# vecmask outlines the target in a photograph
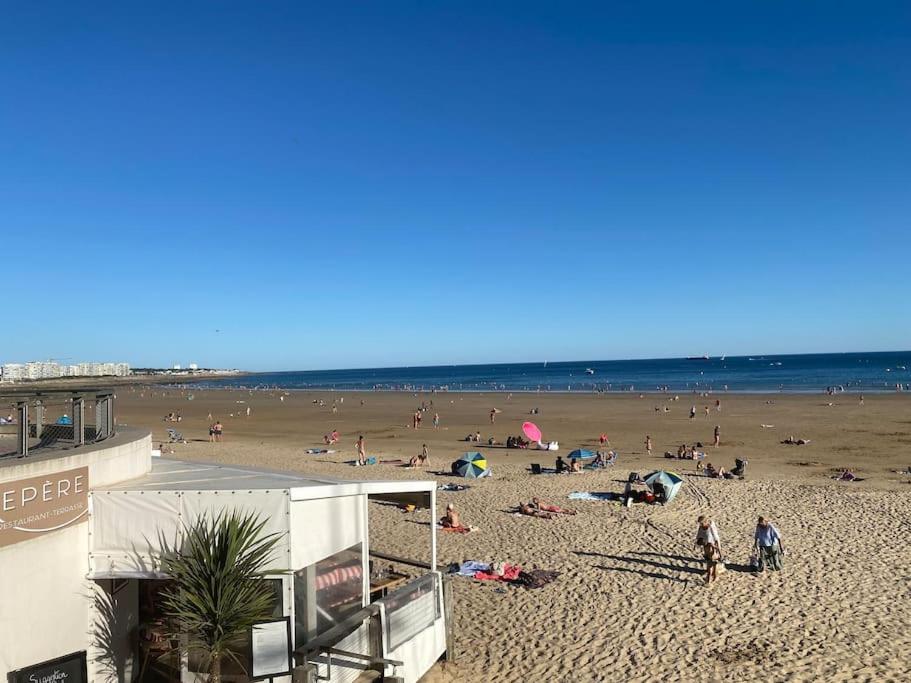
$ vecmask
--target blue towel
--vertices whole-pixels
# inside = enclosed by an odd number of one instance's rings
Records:
[[[461,565],[457,575],[472,577],[479,571],[490,571],[490,564],[477,561],[464,561]]]

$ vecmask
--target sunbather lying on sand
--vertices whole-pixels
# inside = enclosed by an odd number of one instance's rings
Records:
[[[781,442],[782,444],[793,445],[805,445],[811,442],[807,439],[798,438],[796,440],[793,436],[789,436]]]
[[[551,513],[575,515],[577,511],[560,508],[559,506],[546,504],[536,497],[534,497],[529,505],[531,507],[538,510]]]
[[[857,479],[856,475],[853,472],[850,468],[846,468],[841,474],[832,478],[838,481],[853,481]]]
[[[726,478],[726,473],[724,468],[722,467],[715,468],[711,463],[705,463],[705,475],[712,478]]]
[[[545,519],[553,519],[554,517],[553,513],[538,510],[526,503],[518,503],[517,510],[520,514]]]

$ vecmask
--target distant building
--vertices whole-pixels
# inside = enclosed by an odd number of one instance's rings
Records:
[[[33,361],[24,364],[12,363],[6,364],[0,367],[0,381],[7,382],[26,381],[72,377],[128,376],[132,373],[128,363],[100,363],[88,362],[71,365],[62,365],[54,361]]]
[[[194,363],[190,363],[188,367],[190,369],[188,370],[194,371],[198,370],[198,364]]]
[[[175,370],[180,370],[182,369],[180,364],[175,364],[172,369]]]

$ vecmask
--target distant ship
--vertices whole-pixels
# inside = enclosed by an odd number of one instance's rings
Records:
[[[686,360],[692,360],[707,361],[711,358],[707,355],[701,355],[703,356],[698,356],[686,357]]]

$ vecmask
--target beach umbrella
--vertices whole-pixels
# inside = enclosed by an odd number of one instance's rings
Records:
[[[654,493],[656,483],[663,487],[665,494],[665,502],[670,503],[677,494],[683,483],[683,479],[676,473],[665,471],[655,471],[645,477],[644,481],[647,487]]]
[[[486,457],[480,453],[476,452],[462,454],[464,455],[452,464],[452,472],[459,476],[467,478],[480,478],[489,475],[490,471],[487,464]]]
[[[575,449],[568,454],[568,457],[572,459],[572,458],[583,459],[581,460],[593,458],[596,455],[593,452],[585,449]]]
[[[540,442],[542,438],[542,433],[538,426],[531,422],[524,422],[522,426],[523,432],[528,439],[533,442]]]

